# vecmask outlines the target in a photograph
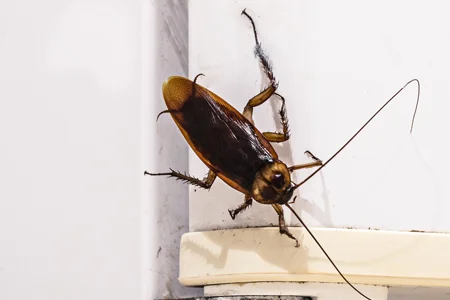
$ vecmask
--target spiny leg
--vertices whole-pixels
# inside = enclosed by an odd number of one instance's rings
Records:
[[[228,210],[231,217],[234,220],[237,214],[238,214],[244,210],[248,207],[252,205],[252,199],[250,196],[246,195],[243,203],[236,208],[237,209],[232,210]]]
[[[254,54],[259,60],[263,68],[264,72],[269,80],[269,86],[257,95],[250,99],[244,109],[243,114],[250,122],[254,123],[252,116],[253,112],[253,107],[260,105],[269,99],[276,90],[277,86],[272,70],[272,66],[268,58],[263,51],[260,43],[258,37],[255,25],[253,19],[248,15],[244,9],[242,12],[251,22],[254,34],[255,42]]]
[[[250,99],[247,104],[244,108],[243,113],[244,117],[248,119],[254,125],[254,121],[252,117],[253,113],[253,108],[262,104],[270,98],[274,93],[276,89],[276,85],[271,85],[257,95]]]
[[[313,154],[313,153],[308,150],[307,150],[303,153],[305,154],[311,158],[316,161],[322,161],[317,157]]]
[[[289,171],[292,172],[295,170],[306,168],[309,168],[322,166],[322,160],[321,160],[314,155],[308,150],[304,153],[314,160],[314,162],[308,163],[307,164],[295,165],[288,168]],[[294,204],[297,197],[296,195],[294,198],[289,204]]]
[[[309,168],[322,166],[322,161],[315,161],[313,162],[304,164],[296,165],[290,167],[287,169],[291,172],[295,170]]]
[[[290,205],[293,205],[295,202],[297,198],[297,196],[296,196],[293,198],[294,199],[287,203]]]
[[[269,99],[272,95],[276,95],[280,98],[282,102],[282,106],[279,112],[281,121],[282,127],[283,132],[264,132],[263,134],[269,142],[283,142],[289,140],[289,128],[286,109],[285,106],[285,99],[280,94],[274,93],[276,89],[271,86],[269,87],[256,96],[249,100],[247,104],[244,109],[243,114],[245,118],[254,124],[253,116],[253,107],[260,105]]]
[[[322,166],[323,162],[318,158],[311,153],[311,152],[307,150],[305,153],[307,155],[315,161],[313,162],[304,164],[296,165],[290,167],[287,169],[291,172],[295,170]]]
[[[201,187],[201,188],[208,189],[211,187],[215,180],[217,175],[212,171],[210,169],[206,177],[202,180],[199,179],[188,175],[177,172],[171,169],[170,168],[171,172],[161,173],[150,173],[146,171],[145,170],[144,175],[159,176],[164,176],[174,177],[178,180],[181,180],[189,184]]]
[[[253,114],[253,107],[260,105],[269,99],[273,95],[277,95],[282,102],[282,106],[279,112],[283,129],[283,133],[267,132],[262,134],[271,142],[282,142],[289,139],[289,134],[288,123],[285,105],[285,98],[275,92],[278,85],[273,74],[272,65],[268,57],[264,52],[258,39],[256,27],[253,20],[250,16],[244,9],[242,12],[251,22],[254,34],[255,42],[255,47],[254,51],[255,55],[259,60],[263,68],[264,72],[269,80],[269,86],[257,95],[250,99],[244,109],[243,114],[250,122],[254,123],[252,116]]]
[[[288,140],[289,138],[289,128],[286,109],[285,106],[285,98],[277,93],[273,93],[282,101],[282,105],[281,108],[279,112],[283,132],[282,133],[278,132],[264,132],[263,134],[269,142],[283,142]]]
[[[270,81],[270,84],[275,86],[275,90],[277,86],[275,82],[275,80],[272,69],[272,65],[268,57],[264,52],[258,39],[257,30],[256,32],[256,27],[252,18],[244,9],[241,14],[245,15],[250,21],[251,22],[254,34],[255,42],[254,54],[259,60],[263,68],[263,70],[266,75]]]
[[[296,244],[295,247],[299,247],[299,245],[298,241],[290,232],[285,223],[284,215],[282,206],[278,204],[272,204],[272,206],[275,210],[279,216],[279,228],[280,234],[284,234],[288,236],[290,238],[294,240],[295,240]]]

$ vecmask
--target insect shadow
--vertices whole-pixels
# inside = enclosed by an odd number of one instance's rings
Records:
[[[315,220],[323,226],[333,227],[333,223],[331,218],[329,197],[328,197],[325,179],[322,173],[320,173],[320,178],[322,186],[322,190],[321,199],[323,199],[323,209],[313,201],[309,201],[300,194],[297,198],[296,202],[291,205],[298,211],[300,216],[305,212],[314,217]],[[289,139],[282,143],[276,143],[272,144],[273,147],[283,161],[288,165],[294,165],[294,158],[292,152],[292,144],[290,139]],[[275,125],[276,132],[283,132],[283,124],[281,119],[280,121],[280,103],[274,99],[274,95],[272,95],[268,101],[272,112],[273,119],[276,120]],[[270,80],[266,74],[265,65],[260,62],[259,67],[261,76],[260,81],[260,89],[263,90],[270,84]],[[298,226],[301,224],[290,218],[289,226]],[[297,174],[293,174],[293,179],[297,180],[302,177]],[[273,66],[270,60],[266,55],[267,65]],[[259,43],[259,38],[254,31],[256,42]],[[255,50],[255,55],[258,56],[258,54]]]

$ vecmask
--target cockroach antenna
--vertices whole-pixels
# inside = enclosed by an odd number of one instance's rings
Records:
[[[416,82],[418,87],[418,91],[415,109],[412,120],[410,129],[410,133],[412,133],[415,118],[418,107],[420,95],[420,83],[418,79],[413,79],[409,81],[400,89],[373,115],[346,143],[337,151],[326,161],[318,168],[305,179],[294,187],[294,190],[301,186],[309,180],[315,175],[330,162],[345,148],[350,144],[357,135],[379,114],[397,95],[409,85],[414,82]]]
[[[319,247],[341,277],[349,286],[359,294],[366,299],[371,300],[373,300],[372,299],[368,297],[358,290],[343,274],[339,269],[325,250],[316,238],[300,217],[292,207],[287,203],[285,204],[297,218],[310,235],[315,242]]]
[[[357,132],[330,158],[317,169],[309,176],[304,180],[295,186],[294,189],[298,188],[305,183],[315,175],[333,159],[355,138],[375,117],[379,113],[405,88],[413,82],[416,82],[418,86],[418,92],[417,97],[416,104],[413,116],[410,129],[410,133],[412,133],[415,118],[417,111],[420,95],[420,83],[418,79],[413,79],[408,82],[400,89],[378,110]],[[358,290],[343,274],[339,269],[314,235],[300,217],[295,210],[291,207],[289,203],[286,203],[286,205],[296,217],[312,238],[344,281],[354,290],[359,294],[366,299],[371,300],[371,299]]]

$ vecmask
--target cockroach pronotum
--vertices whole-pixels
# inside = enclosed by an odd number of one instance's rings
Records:
[[[416,79],[410,80],[399,90],[333,155],[324,163],[310,152],[306,151],[313,161],[307,164],[288,166],[282,162],[270,142],[280,143],[289,140],[289,129],[284,97],[276,92],[278,86],[272,70],[272,66],[262,48],[253,19],[244,9],[241,14],[248,18],[252,25],[256,45],[254,51],[269,82],[268,87],[249,100],[242,113],[238,111],[224,100],[209,90],[197,83],[200,73],[192,81],[182,77],[171,77],[163,83],[162,92],[168,109],[161,112],[157,118],[162,114],[169,113],[192,149],[209,169],[207,176],[202,180],[173,170],[163,173],[150,173],[145,171],[144,175],[168,176],[205,189],[210,189],[217,176],[231,187],[244,194],[244,202],[235,209],[228,211],[232,219],[252,204],[253,199],[262,204],[271,204],[279,217],[279,231],[295,241],[298,248],[298,241],[291,233],[285,223],[283,205],[292,211],[311,236],[346,283],[366,299],[370,299],[353,286],[340,271],[309,229],[289,203],[295,190],[304,184],[324,167],[350,143],[368,124],[383,109],[406,87],[414,81],[418,86],[418,94],[410,132],[412,131],[420,95],[420,82]],[[282,101],[279,113],[283,132],[261,132],[256,128],[252,117],[253,108],[262,104],[273,96]],[[291,171],[314,167],[318,168],[298,185],[291,181]]]

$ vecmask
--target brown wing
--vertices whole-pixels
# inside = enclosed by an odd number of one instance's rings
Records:
[[[256,174],[262,166],[278,157],[272,146],[257,129],[254,125],[249,122],[243,115],[225,101],[207,89],[183,77],[170,77],[163,85],[163,95],[167,106],[176,124],[191,147],[200,159],[223,180],[232,187],[246,194],[250,194],[251,187]]]

